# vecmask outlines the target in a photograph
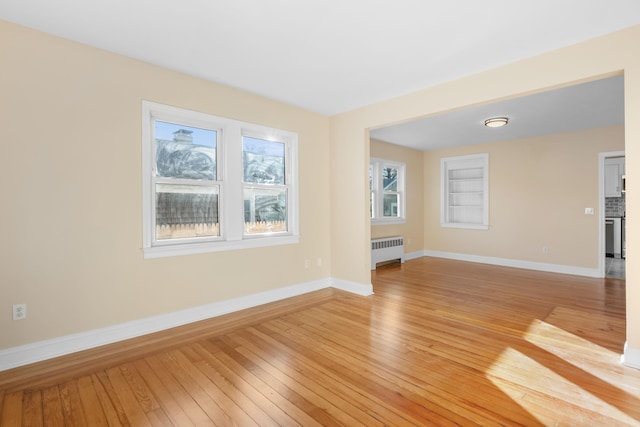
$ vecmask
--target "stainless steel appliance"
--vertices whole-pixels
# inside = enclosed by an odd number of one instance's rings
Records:
[[[614,221],[610,219],[605,219],[605,253],[607,257],[614,257]]]
[[[622,217],[621,226],[621,246],[622,244],[621,251],[621,257],[624,259],[626,256],[626,215]]]

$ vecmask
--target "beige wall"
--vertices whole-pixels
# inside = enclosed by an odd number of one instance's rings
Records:
[[[0,107],[2,158],[2,208],[0,212],[0,349],[103,327],[330,276],[329,205],[329,118],[259,97],[0,21]],[[300,187],[300,243],[296,245],[145,260],[142,254],[141,100],[148,100],[299,133]],[[27,303],[28,319],[17,322],[11,320],[11,306],[15,303]],[[314,259],[310,268],[304,268],[304,258]],[[322,267],[317,265],[317,256],[323,259]]]
[[[629,345],[640,350],[640,262],[636,261],[640,240],[634,222],[640,222],[640,201],[633,184],[640,181],[640,77],[640,26],[329,118],[184,75],[0,21],[0,117],[2,121],[2,196],[0,254],[0,327],[0,349],[79,332],[326,277],[364,284],[370,283],[368,197],[369,128],[376,127],[580,82],[625,71],[625,145],[627,169],[627,320]],[[140,103],[143,99],[300,133],[300,245],[146,260],[142,258],[141,147]],[[500,164],[500,158],[509,159],[492,179],[513,173],[513,155],[506,150],[496,150],[489,162]],[[492,225],[496,232],[513,227],[513,219],[492,204]],[[18,322],[10,320],[11,303],[27,303],[28,319]],[[594,198],[586,193],[574,205],[581,222],[591,221],[580,213]],[[304,269],[304,258],[323,257],[323,265]],[[432,214],[426,210],[425,235],[431,234]],[[551,256],[562,244],[554,240],[548,244]],[[565,263],[570,252],[561,251],[557,262]],[[509,188],[493,190],[506,199]],[[532,242],[531,257],[541,242]],[[591,258],[576,260],[590,266]],[[564,156],[554,151],[553,162]],[[529,246],[521,256],[529,257]]]
[[[401,224],[371,225],[371,238],[400,235],[404,237],[406,253],[422,251],[424,247],[423,239],[425,222],[423,205],[424,197],[423,170],[422,152],[372,139],[370,143],[370,156],[382,159],[404,163],[406,167],[405,193],[406,201],[406,222]]]
[[[332,273],[337,270],[339,279],[362,284],[370,284],[370,218],[369,207],[368,176],[370,152],[369,147],[369,133],[367,129],[358,125],[354,126],[349,115],[345,114],[331,118],[331,172],[330,176],[331,194],[331,253]],[[368,143],[358,143],[364,141]]]
[[[599,153],[603,152],[624,150],[624,126],[618,126],[584,131],[549,135],[539,137],[425,152],[425,249],[430,250],[595,269],[598,268]],[[489,153],[489,230],[471,230],[440,227],[440,158],[474,153]],[[587,206],[595,209],[595,215],[584,215]],[[548,254],[542,251],[543,246],[548,247]]]
[[[369,199],[352,196],[367,193],[366,169],[369,157],[369,138],[367,129],[388,125],[453,110],[582,82],[623,72],[625,76],[625,147],[627,174],[627,333],[629,348],[640,349],[640,264],[637,260],[640,246],[640,236],[634,223],[640,223],[640,198],[636,194],[634,183],[640,181],[640,109],[640,56],[637,51],[640,40],[640,25],[632,28],[601,37],[410,94],[378,103],[333,117],[331,121],[332,191],[332,202],[339,202],[339,219],[337,208],[333,206],[331,243],[332,251],[332,276],[367,284],[371,278],[364,257],[368,250],[367,243],[371,234],[370,228],[361,226],[367,223]],[[584,194],[575,203],[576,217],[581,222],[594,220],[581,215],[585,206],[597,203],[592,196]],[[563,262],[573,256],[561,248],[562,244],[554,239],[549,245],[551,251],[559,250],[561,255],[557,262]],[[500,230],[511,225],[505,215],[493,216],[492,225]],[[531,256],[540,249],[526,247],[522,256]],[[590,265],[593,261],[591,255],[574,261]],[[360,252],[351,257],[346,245]],[[492,163],[500,160],[498,155],[491,159]],[[431,226],[426,226],[425,234],[431,232]],[[505,168],[497,175],[509,173]],[[535,242],[530,246],[540,246],[540,242]],[[428,218],[432,216],[432,212],[425,212]]]

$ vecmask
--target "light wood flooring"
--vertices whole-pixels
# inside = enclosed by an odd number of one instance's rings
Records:
[[[626,279],[626,260],[623,258],[605,257],[605,276],[611,278],[615,278]]]
[[[596,279],[507,268],[432,258],[424,258],[378,268],[372,275],[375,296],[362,297],[339,291],[325,290],[141,338],[0,373],[0,425],[179,426],[232,425],[451,426],[455,425],[508,426],[597,426],[640,425],[640,371],[619,364],[625,338],[625,280]]]

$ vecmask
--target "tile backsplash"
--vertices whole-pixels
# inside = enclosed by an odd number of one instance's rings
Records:
[[[605,198],[605,217],[620,217],[624,215],[625,207],[625,198],[623,193],[623,197],[609,197]]]

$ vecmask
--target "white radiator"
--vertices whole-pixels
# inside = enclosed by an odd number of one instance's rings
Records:
[[[371,242],[371,270],[375,270],[378,262],[389,261],[399,259],[401,263],[405,262],[403,236],[394,236],[390,237],[373,239]]]

